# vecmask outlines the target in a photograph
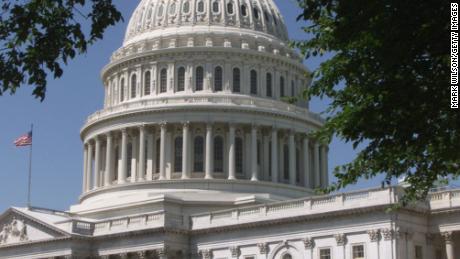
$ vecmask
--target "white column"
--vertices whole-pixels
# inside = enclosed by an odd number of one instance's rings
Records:
[[[213,128],[212,124],[208,123],[206,127],[206,145],[205,172],[205,179],[212,179],[213,177]]]
[[[451,232],[443,232],[441,234],[444,239],[445,243],[445,247],[447,259],[455,259],[455,251],[453,239],[453,233]]]
[[[190,178],[189,173],[190,171],[188,166],[189,158],[189,139],[189,126],[190,126],[188,122],[187,122],[183,124],[183,137],[182,156],[182,179],[188,179]]]
[[[272,136],[271,146],[272,144],[271,153],[271,162],[272,178],[272,182],[277,183],[278,181],[279,176],[278,175],[278,150],[277,146],[278,138],[278,133],[276,128],[274,126],[272,129],[272,133],[271,138]]]
[[[166,139],[166,123],[162,123],[160,126],[161,130],[160,137],[160,161],[159,172],[160,170],[159,180],[164,180],[166,177],[166,147],[165,143]]]
[[[317,188],[321,187],[321,178],[320,167],[319,148],[320,147],[318,143],[315,143],[314,148],[314,164],[315,186],[313,187]]]
[[[104,180],[104,186],[109,186],[111,183],[111,177],[113,169],[113,138],[111,133],[110,132],[106,134],[107,139],[106,150],[106,162]]]
[[[138,180],[141,181],[145,179],[145,168],[146,170],[145,162],[146,158],[145,149],[145,142],[146,138],[145,126],[142,125],[139,129],[139,160],[138,165],[139,163],[138,176]]]
[[[128,167],[128,163],[127,158],[128,160],[127,151],[128,140],[127,137],[127,131],[126,129],[122,129],[122,138],[121,143],[122,141],[121,152],[121,169],[119,173],[120,173],[118,177],[118,184],[122,184],[126,182],[127,174],[128,170],[127,165]]]
[[[380,243],[382,254],[382,258],[389,259],[395,259],[396,257],[396,247],[393,245],[397,242],[394,241],[395,233],[392,229],[387,228],[385,229],[381,229],[381,233],[383,238],[381,242]]]
[[[88,147],[87,168],[87,172],[86,185],[87,191],[91,190],[91,179],[93,175],[92,173],[93,165],[93,147],[90,141],[88,141]]]
[[[147,173],[146,177],[147,181],[149,181],[153,180],[153,172],[155,169],[155,165],[154,160],[155,162],[154,149],[155,142],[154,135],[152,134],[148,134],[147,141],[147,159],[148,157],[147,164]]]
[[[136,182],[138,177],[138,166],[139,152],[138,154],[139,148],[139,139],[134,132],[134,136],[132,138],[132,150],[131,169],[131,179],[130,179],[132,183]]]
[[[291,185],[296,185],[296,153],[295,140],[294,131],[290,131],[289,136],[289,180]]]
[[[345,254],[346,236],[343,234],[338,234],[334,236],[336,240],[337,245],[336,247],[336,251],[334,259],[344,259],[346,258]]]
[[[370,244],[369,242],[369,249],[367,255],[370,258],[376,259],[380,259],[379,242],[380,231],[378,230],[369,230],[368,232]],[[389,258],[384,258],[387,259],[391,259]]]
[[[303,171],[305,181],[304,184],[305,187],[310,188],[311,186],[311,181],[310,183],[311,178],[310,171],[310,166],[309,157],[310,159],[309,150],[309,141],[307,137],[305,136],[304,135],[303,142],[303,157],[302,155],[303,161],[303,165],[304,173]]]
[[[233,180],[236,179],[235,160],[235,125],[231,124],[229,126],[229,163],[229,174],[228,178],[229,180]]]
[[[82,187],[82,191],[84,194],[87,190],[87,185],[86,187],[87,181],[86,182],[87,176],[87,169],[88,149],[86,144],[84,144],[83,149],[84,149],[83,160],[83,176]]]
[[[251,132],[251,158],[252,156],[251,163],[251,181],[258,181],[258,167],[257,160],[258,156],[257,143],[257,127],[254,125],[252,125]]]
[[[100,172],[101,153],[101,142],[99,136],[96,136],[95,141],[95,157],[94,176],[94,184],[93,189],[100,187],[100,180],[99,182],[100,176],[99,178]]]

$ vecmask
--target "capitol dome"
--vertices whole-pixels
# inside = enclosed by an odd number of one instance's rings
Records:
[[[286,26],[273,0],[244,1],[240,0],[143,0],[136,9],[129,23],[123,45],[112,56],[110,62],[101,72],[105,94],[103,109],[89,116],[81,131],[81,137],[84,143],[84,169],[83,192],[78,205],[72,207],[71,211],[84,214],[116,207],[168,199],[179,201],[184,204],[196,204],[195,210],[284,200],[312,195],[313,189],[327,186],[327,148],[307,134],[323,126],[322,118],[308,110],[308,102],[298,98],[310,82],[307,71],[297,53],[288,47]]]

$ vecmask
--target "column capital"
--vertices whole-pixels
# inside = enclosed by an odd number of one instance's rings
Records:
[[[269,248],[267,243],[258,243],[257,245],[259,249],[259,253],[262,254],[268,254],[269,250],[268,252]]]
[[[308,238],[304,238],[303,241],[304,245],[306,249],[310,249],[314,248],[315,243],[314,242],[313,238],[307,237]]]
[[[144,123],[140,125],[137,127],[141,130],[145,130],[146,126],[146,124]]]
[[[110,131],[108,132],[105,133],[105,134],[107,138],[112,138],[113,136],[112,132]]]
[[[237,258],[239,257],[240,253],[240,248],[237,246],[232,246],[234,247],[230,247],[231,256]]]
[[[334,235],[334,236],[336,240],[337,246],[344,246],[346,243],[346,235],[344,234],[338,234]]]
[[[123,135],[127,135],[127,133],[128,129],[126,128],[122,128],[121,131]]]
[[[210,259],[212,254],[212,251],[208,249],[205,249],[201,250],[198,252],[200,256],[202,256],[203,259]]]
[[[452,236],[453,232],[449,231],[445,231],[447,232],[441,232],[441,236],[442,236],[445,243],[451,244],[453,242],[453,238]]]
[[[190,126],[190,121],[186,121],[182,122],[183,129],[184,128],[189,128]]]
[[[161,128],[162,129],[166,128],[167,124],[167,122],[165,121],[160,122],[159,124]]]
[[[376,230],[368,230],[367,232],[369,236],[371,242],[377,242],[379,240],[380,236],[380,232],[377,228]]]
[[[381,229],[381,232],[383,236],[385,241],[388,241],[394,239],[395,235],[395,231],[393,229],[387,228],[385,229]]]
[[[207,122],[206,125],[206,129],[208,130],[212,130],[214,126],[214,122]]]

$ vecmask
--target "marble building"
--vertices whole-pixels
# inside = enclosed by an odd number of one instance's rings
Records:
[[[403,192],[403,187],[378,188],[324,196],[314,195],[314,189],[328,185],[328,147],[308,137],[308,133],[323,126],[323,118],[309,111],[309,103],[296,97],[309,85],[310,79],[299,55],[288,46],[288,33],[281,14],[272,0],[141,0],[130,20],[122,47],[115,51],[109,63],[101,72],[105,95],[103,109],[89,116],[81,130],[84,157],[82,193],[77,203],[64,212],[41,208],[12,208],[0,215],[0,258],[109,258],[298,259],[454,259],[460,257],[460,190],[445,190],[431,193],[427,201],[414,206],[389,212],[388,208],[397,203]]]

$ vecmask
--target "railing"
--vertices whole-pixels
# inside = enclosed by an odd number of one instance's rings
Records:
[[[277,112],[286,112],[301,116],[307,116],[319,123],[323,123],[324,119],[317,114],[311,112],[304,108],[279,101],[247,96],[230,94],[226,96],[212,96],[212,94],[205,95],[186,96],[182,95],[178,96],[163,96],[146,99],[139,99],[119,104],[115,106],[106,108],[89,116],[86,123],[88,125],[100,119],[120,113],[129,112],[145,109],[179,105],[210,105],[215,104],[239,107],[252,107],[265,109]]]
[[[433,193],[429,194],[428,200],[430,209],[435,210],[456,207],[460,206],[460,189],[455,189],[457,190],[450,190]]]

